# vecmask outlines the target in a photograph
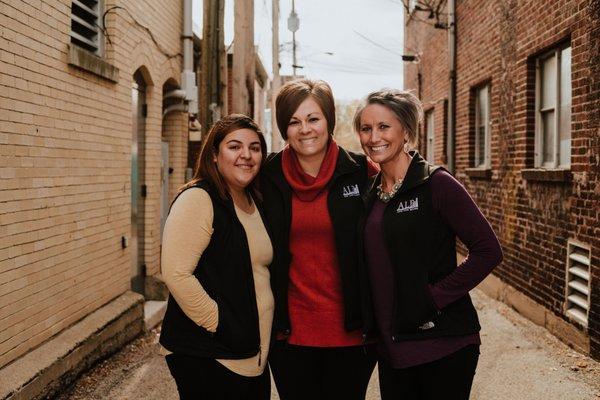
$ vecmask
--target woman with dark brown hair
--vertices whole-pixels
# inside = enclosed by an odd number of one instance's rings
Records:
[[[202,149],[193,180],[184,187],[173,203],[164,228],[161,263],[163,278],[171,293],[162,327],[160,342],[171,353],[165,357],[182,399],[238,399],[261,400],[270,398],[270,379],[266,363],[270,342],[273,313],[273,296],[271,291],[269,266],[273,257],[271,239],[263,221],[257,177],[266,155],[266,145],[261,131],[253,120],[243,115],[230,115],[219,120],[209,132]]]
[[[360,195],[366,187],[369,176],[377,172],[364,155],[349,152],[338,146],[332,136],[335,125],[335,106],[330,87],[325,82],[302,79],[288,83],[281,88],[276,100],[276,116],[279,130],[288,143],[284,150],[270,157],[261,176],[267,219],[273,233],[275,254],[272,266],[272,286],[275,298],[274,330],[278,339],[271,351],[270,364],[281,400],[302,399],[363,399],[375,362],[373,348],[363,338],[364,322],[361,303],[356,222],[364,210]]]

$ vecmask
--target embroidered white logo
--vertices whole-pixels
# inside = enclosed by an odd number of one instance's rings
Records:
[[[401,213],[405,212],[414,211],[418,210],[418,196],[417,198],[405,201],[401,201],[396,211],[397,213]]]
[[[360,194],[359,189],[357,184],[353,185],[350,185],[343,187],[343,196],[344,198],[360,196]]]
[[[433,321],[430,321],[425,323],[418,327],[420,328],[418,329],[425,330],[431,329],[435,327],[435,325]]]

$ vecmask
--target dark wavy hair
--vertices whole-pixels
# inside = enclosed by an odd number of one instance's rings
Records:
[[[219,145],[228,134],[236,130],[243,129],[249,129],[257,133],[260,143],[262,156],[261,161],[261,168],[264,164],[267,154],[267,146],[262,132],[254,120],[246,115],[238,114],[231,114],[222,118],[215,123],[209,131],[203,145],[197,161],[193,177],[188,183],[180,189],[183,190],[195,185],[202,180],[206,180],[214,187],[221,198],[225,200],[231,197],[227,186],[217,168],[214,158],[218,153]],[[253,195],[258,200],[262,199],[258,183],[258,174],[248,186],[246,190],[249,195]]]

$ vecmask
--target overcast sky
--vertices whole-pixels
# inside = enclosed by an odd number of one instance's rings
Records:
[[[329,82],[337,100],[351,100],[363,97],[369,92],[386,86],[399,88],[403,86],[401,57],[403,45],[403,7],[400,0],[296,0],[295,5],[300,21],[300,27],[296,34],[298,65],[305,66],[297,72],[311,78],[323,79]],[[271,40],[271,0],[255,0],[255,42],[259,47],[259,53],[265,67],[270,75],[272,71]],[[280,0],[280,51],[281,74],[292,74],[292,34],[287,28],[287,20],[291,10],[292,0]],[[225,0],[225,42],[227,46],[233,41],[233,8],[234,0]],[[194,0],[194,15],[195,29],[200,35],[202,14],[201,0]]]

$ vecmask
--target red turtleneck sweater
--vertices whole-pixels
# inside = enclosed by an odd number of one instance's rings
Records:
[[[288,147],[283,151],[282,160],[284,176],[292,188],[292,217],[290,233],[290,250],[292,257],[289,274],[290,279],[288,296],[290,321],[292,329],[287,342],[296,345],[322,347],[333,347],[358,345],[362,343],[361,331],[346,332],[344,325],[344,304],[333,228],[327,205],[328,190],[327,186],[334,172],[339,149],[332,139],[317,177],[312,177],[303,171],[293,150]]]

